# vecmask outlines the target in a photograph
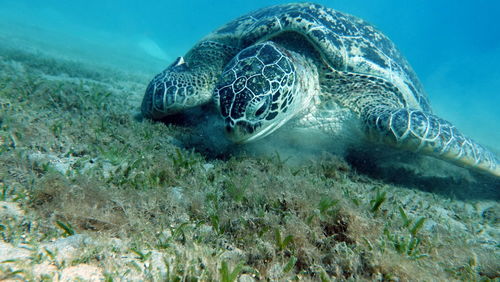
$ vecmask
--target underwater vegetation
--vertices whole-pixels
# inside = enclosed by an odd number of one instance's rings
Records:
[[[401,166],[391,172],[355,155],[346,158],[324,153],[311,160],[292,163],[278,153],[262,155],[234,151],[222,157],[206,153],[194,144],[195,128],[181,124],[155,123],[134,118],[149,76],[48,57],[39,53],[0,48],[0,280],[102,279],[108,281],[132,279],[175,281],[333,280],[424,281],[436,280],[493,281],[499,277],[500,206],[496,197],[473,195],[472,190],[491,189],[498,192],[498,183],[481,182],[481,177],[461,171],[463,177],[457,179],[424,175],[418,168]]]

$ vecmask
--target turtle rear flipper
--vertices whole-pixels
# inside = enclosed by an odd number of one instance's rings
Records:
[[[376,105],[372,107],[367,107],[362,116],[370,139],[388,144],[399,148],[417,152],[432,156],[464,167],[470,168],[500,177],[500,163],[495,155],[476,142],[460,133],[451,123],[436,116],[422,111],[406,108],[393,108],[385,106]]]

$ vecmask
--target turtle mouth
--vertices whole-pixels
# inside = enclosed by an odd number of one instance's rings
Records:
[[[255,140],[257,135],[255,134],[261,126],[260,122],[255,123],[251,123],[246,121],[237,121],[236,123],[231,120],[230,121],[226,121],[225,130],[226,137],[232,141],[232,142],[241,144],[242,143],[246,143]]]
[[[238,121],[235,123],[232,121],[226,121],[225,132],[226,137],[233,142],[238,144],[242,144],[252,142],[263,138],[273,132],[279,127],[272,124],[265,126],[260,122],[253,123],[245,121]]]

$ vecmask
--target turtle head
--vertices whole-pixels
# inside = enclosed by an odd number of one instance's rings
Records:
[[[237,143],[243,143],[253,141],[265,137],[283,125],[305,107],[310,98],[305,97],[305,92],[302,86],[303,68],[301,61],[302,57],[283,48],[272,42],[265,42],[250,46],[238,53],[228,64],[225,68],[221,78],[215,89],[214,99],[225,122],[225,130],[228,138]]]

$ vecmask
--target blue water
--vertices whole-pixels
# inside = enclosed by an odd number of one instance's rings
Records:
[[[321,4],[361,17],[375,25],[392,39],[414,67],[430,97],[432,106],[437,114],[453,122],[461,130],[475,139],[495,150],[500,151],[500,1],[492,0],[467,1],[463,0],[379,1],[353,0],[316,1]],[[96,54],[115,53],[114,56],[101,56],[99,60],[122,67],[118,64],[132,58],[148,63],[144,70],[152,75],[170,62],[174,58],[185,53],[197,40],[219,26],[236,17],[264,6],[286,2],[257,0],[251,1],[182,1],[178,0],[158,1],[130,1],[106,0],[70,1],[0,0],[0,32],[23,26],[15,35],[26,32],[25,38],[38,37],[32,42],[46,48],[60,48],[65,51],[80,50],[77,55],[91,57]],[[45,39],[53,44],[40,44]],[[122,61],[112,59],[120,56]],[[129,57],[126,52],[135,53]]]

